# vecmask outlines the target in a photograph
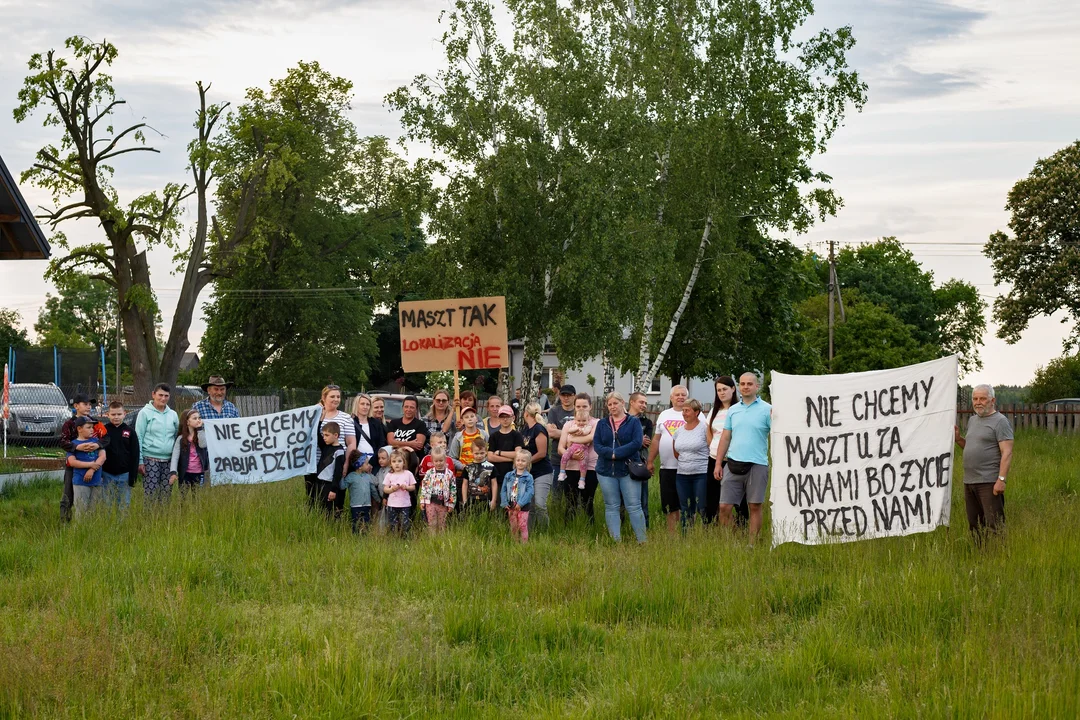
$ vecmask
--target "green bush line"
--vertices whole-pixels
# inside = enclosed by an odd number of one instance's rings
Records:
[[[71,526],[59,526],[56,483],[14,487],[0,495],[0,717],[568,717],[864,716],[1071,717],[1080,712],[1080,585],[1080,442],[1043,433],[1021,433],[1009,484],[1007,536],[978,550],[967,534],[960,485],[954,493],[951,528],[916,536],[816,547],[747,548],[745,538],[700,529],[669,539],[657,514],[646,546],[610,543],[602,527],[578,518],[535,533],[527,547],[514,544],[504,523],[483,518],[457,525],[440,538],[353,537],[346,524],[331,524],[305,512],[300,480],[266,486],[217,488],[154,513],[142,513],[138,487],[135,508],[125,519],[102,513]]]

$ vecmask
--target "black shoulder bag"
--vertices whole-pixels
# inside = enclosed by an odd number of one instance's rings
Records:
[[[648,480],[651,476],[646,464],[639,456],[626,459],[630,477],[635,480],[640,481]],[[615,449],[619,447],[619,442],[616,428],[613,421],[609,418],[609,422],[612,428]]]

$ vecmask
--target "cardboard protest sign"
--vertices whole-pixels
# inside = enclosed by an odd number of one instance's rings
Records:
[[[771,493],[773,546],[788,542],[819,544],[925,532],[949,523],[957,388],[957,357],[951,357],[892,370],[821,376],[796,376],[773,372],[770,390],[773,410],[771,430]]]
[[[211,484],[254,484],[284,480],[316,471],[316,446],[318,426],[323,406],[313,406],[255,417],[235,419],[204,419],[204,427],[210,464]]]
[[[508,338],[504,297],[483,297],[479,298],[451,299],[399,303],[402,368],[406,372],[422,372],[446,370],[497,369],[508,365]]]

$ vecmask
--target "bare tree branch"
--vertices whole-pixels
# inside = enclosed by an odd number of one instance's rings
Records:
[[[94,162],[99,162],[105,158],[116,146],[121,139],[130,133],[149,126],[144,122],[128,127],[113,138],[109,145],[97,155],[93,157]]]

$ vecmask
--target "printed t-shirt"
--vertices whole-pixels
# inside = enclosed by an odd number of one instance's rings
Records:
[[[418,435],[424,435],[426,442],[428,430],[426,425],[420,418],[415,418],[407,423],[402,419],[398,419],[391,421],[387,428],[389,436],[399,442],[411,442],[417,439]]]
[[[673,447],[674,437],[685,423],[681,410],[670,408],[661,413],[657,419],[655,432],[659,437],[659,455],[662,469],[676,470],[679,462],[674,458]],[[704,423],[708,422],[704,415],[700,413],[699,420]]]
[[[491,477],[494,470],[493,464],[485,460],[481,462],[475,462],[467,466],[465,471],[467,479],[467,484],[469,497],[473,499],[482,498],[491,501]]]
[[[525,447],[525,442],[520,432],[512,430],[508,433],[496,432],[489,436],[489,451],[496,452],[511,452],[517,447]],[[507,460],[493,463],[495,467],[495,477],[500,478],[504,477],[506,473],[513,469],[513,460]]]
[[[462,431],[462,435],[460,455],[459,459],[461,463],[467,466],[475,462],[473,451],[473,439],[483,436],[478,427],[476,432],[472,434]]]

